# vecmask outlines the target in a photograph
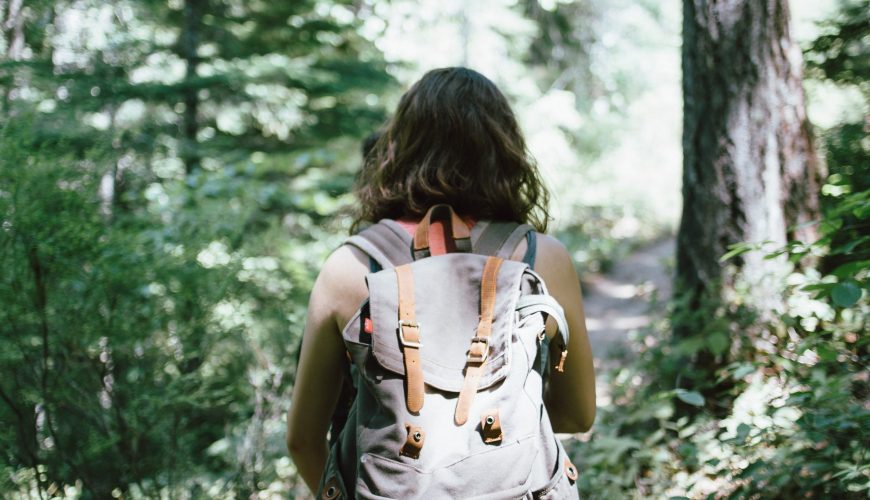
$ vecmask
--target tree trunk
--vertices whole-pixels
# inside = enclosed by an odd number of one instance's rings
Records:
[[[749,289],[748,304],[765,316],[776,311],[780,305],[779,287],[784,261],[763,259],[763,251],[750,252],[724,266],[719,261],[729,245],[740,242],[767,243],[768,247],[780,247],[788,241],[814,238],[813,229],[799,226],[818,217],[819,168],[806,115],[802,85],[802,62],[800,48],[790,39],[788,0],[684,0],[682,64],[683,68],[684,112],[683,147],[684,151],[683,208],[677,247],[677,280],[690,308],[697,308],[705,297],[719,301],[722,291],[741,283]],[[674,328],[677,336],[693,333],[678,323]]]
[[[185,166],[186,173],[189,175],[199,168],[199,153],[197,149],[198,118],[199,98],[194,80],[197,76],[197,68],[199,61],[198,50],[203,13],[203,0],[186,0],[183,9],[183,23],[180,41],[180,54],[186,65],[185,79],[187,87],[184,92],[184,111],[182,119],[182,142],[181,153]]]
[[[20,60],[25,45],[23,28],[24,26],[23,0],[0,0],[0,31],[3,37],[3,43],[6,49],[5,53],[0,54],[0,59],[7,61],[16,61]],[[16,86],[13,82],[7,87],[0,87],[0,107],[0,112],[5,118],[10,109],[10,102],[9,94],[11,87]]]
[[[24,23],[23,0],[9,0],[8,5],[8,13],[3,16],[4,32],[8,33],[6,34],[6,59],[16,61],[21,60],[23,51],[25,47],[24,32]],[[6,2],[3,2],[3,7],[7,7]]]

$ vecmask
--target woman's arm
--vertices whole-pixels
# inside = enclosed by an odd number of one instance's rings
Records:
[[[300,358],[297,369],[292,401],[287,418],[287,447],[300,474],[312,492],[316,492],[326,461],[328,453],[326,437],[340,392],[342,364],[346,351],[340,334],[339,319],[347,312],[342,310],[358,291],[347,285],[350,277],[360,275],[362,265],[348,248],[342,247],[334,252],[326,261],[314,285],[310,296]]]
[[[551,295],[563,306],[570,333],[567,356],[563,372],[551,370],[545,394],[545,403],[555,432],[573,433],[589,431],[595,418],[596,404],[593,359],[585,323],[585,318],[579,279],[570,256],[565,247],[557,239],[544,235],[538,235],[539,248],[536,263],[536,270],[543,278]],[[551,351],[551,360],[556,361],[557,351]]]

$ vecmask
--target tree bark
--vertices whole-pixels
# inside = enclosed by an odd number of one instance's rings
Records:
[[[204,15],[203,0],[186,0],[183,9],[183,23],[180,40],[180,54],[186,64],[185,80],[187,87],[184,92],[184,112],[182,118],[182,145],[181,150],[186,172],[189,175],[199,168],[200,161],[197,149],[198,117],[199,99],[194,81],[197,75],[197,68],[199,61],[198,51],[203,13]]]
[[[811,240],[814,236],[813,228],[799,226],[818,217],[819,168],[805,111],[800,48],[790,39],[788,0],[684,0],[682,63],[684,100],[683,159],[683,208],[677,247],[677,282],[683,293],[689,294],[688,307],[697,307],[703,297],[718,298],[723,290],[742,282],[749,289],[749,304],[763,315],[778,310],[780,298],[777,292],[784,261],[765,260],[761,251],[747,253],[724,267],[719,261],[729,245],[740,242],[765,243],[776,248],[794,239]],[[679,324],[674,332],[682,333]]]
[[[7,60],[16,61],[21,60],[23,49],[25,48],[24,31],[24,23],[23,0],[10,0],[8,4],[8,13],[3,17],[4,32],[6,32],[6,44],[7,48],[6,57]],[[6,2],[3,2],[3,7],[7,7]]]

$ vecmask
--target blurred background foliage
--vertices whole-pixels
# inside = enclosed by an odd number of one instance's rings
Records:
[[[844,1],[826,5],[791,2],[796,38],[803,48],[808,112],[815,126],[816,143],[827,170],[820,195],[821,219],[814,222],[820,237],[814,242],[793,241],[781,248],[767,251],[766,259],[787,258],[790,270],[780,287],[784,308],[774,317],[760,318],[753,309],[747,289],[737,286],[724,292],[728,300],[688,310],[678,294],[668,306],[669,313],[659,323],[635,332],[632,352],[624,366],[609,374],[610,401],[600,407],[594,432],[575,443],[574,451],[582,464],[581,490],[600,498],[866,498],[870,492],[870,376],[870,343],[867,336],[868,294],[870,287],[870,185],[870,141],[868,137],[870,2]],[[674,337],[671,327],[687,313],[704,319],[704,328],[687,337]],[[745,252],[758,251],[758,242],[735,243],[721,261],[724,267]],[[688,389],[680,385],[681,378],[697,381]]]
[[[360,140],[379,127],[405,88],[429,68],[467,64],[485,73],[509,96],[554,197],[555,228],[584,273],[604,271],[634,247],[672,234],[680,212],[680,3],[637,0],[326,1],[144,0],[0,0],[0,335],[0,493],[20,498],[281,498],[307,494],[284,448],[284,424],[309,288],[323,259],[347,234],[350,185],[360,164]],[[629,359],[607,378],[613,397],[602,404],[594,432],[571,439],[571,448],[582,469],[581,491],[590,498],[728,496],[865,498],[870,488],[867,390],[868,184],[868,5],[866,1],[793,2],[795,36],[805,50],[807,103],[829,175],[823,188],[822,238],[814,244],[792,244],[778,251],[797,263],[812,257],[814,265],[796,267],[782,289],[788,306],[781,319],[751,326],[770,332],[771,345],[750,347],[736,338],[752,319],[739,309],[711,311],[710,329],[688,339],[671,339],[668,319],[637,333]],[[675,372],[683,356],[707,349],[724,360],[710,380],[729,383],[726,411],[712,411],[700,392],[663,386],[658,372]]]

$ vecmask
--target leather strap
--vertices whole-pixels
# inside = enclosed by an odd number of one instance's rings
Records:
[[[400,455],[406,456],[413,459],[418,459],[425,441],[425,433],[421,427],[406,423],[405,425],[407,432],[406,440],[400,451]]]
[[[485,444],[496,444],[501,442],[503,438],[503,432],[501,427],[498,409],[491,409],[483,412],[481,419],[481,433]]]
[[[478,388],[481,375],[489,353],[489,338],[491,334],[497,287],[498,272],[503,261],[500,257],[490,256],[486,261],[481,282],[480,309],[480,318],[475,337],[472,338],[466,361],[466,372],[462,388],[460,391],[455,412],[454,420],[457,425],[463,425],[467,420],[470,408]]]
[[[568,352],[567,348],[564,344],[560,346],[560,355],[559,362],[553,367],[556,371],[561,373],[564,372],[564,367]]]
[[[579,476],[578,470],[574,464],[566,457],[563,464],[565,474],[569,480],[571,484],[574,484],[577,480]]]
[[[413,274],[409,264],[398,266],[395,270],[398,282],[398,315],[399,313],[397,332],[402,349],[404,360],[406,388],[406,404],[409,412],[416,414],[422,409],[424,396],[423,377],[420,355],[420,325],[416,322]]]
[[[449,205],[439,204],[430,208],[419,223],[414,236],[413,245],[414,258],[419,259],[434,255],[430,250],[430,236],[431,224],[433,220],[442,220],[445,225],[445,241],[448,251],[471,252],[471,235],[468,227]]]

